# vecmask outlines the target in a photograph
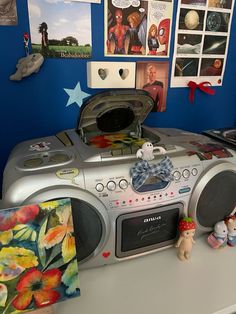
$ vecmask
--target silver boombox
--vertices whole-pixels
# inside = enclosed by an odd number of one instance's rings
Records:
[[[177,236],[177,226],[180,216],[187,215],[192,216],[200,233],[210,231],[215,223],[233,211],[236,204],[236,155],[233,148],[225,146],[205,136],[176,129],[159,129],[143,126],[142,123],[152,108],[153,101],[147,92],[135,90],[105,92],[91,97],[82,105],[77,129],[63,131],[55,136],[31,140],[18,144],[11,153],[4,172],[3,187],[3,199],[5,207],[42,202],[60,198],[71,198],[78,256],[81,269],[117,262],[164,249],[173,245]],[[140,189],[135,190],[129,171],[137,161],[136,152],[146,140],[156,145],[162,146],[173,163],[173,181],[166,182],[157,177],[149,177]],[[158,151],[150,164],[158,163],[164,158]]]

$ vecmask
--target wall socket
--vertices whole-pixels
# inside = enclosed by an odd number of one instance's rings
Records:
[[[88,87],[93,88],[135,88],[135,82],[136,62],[102,62],[96,61],[94,62],[87,62],[87,83]]]

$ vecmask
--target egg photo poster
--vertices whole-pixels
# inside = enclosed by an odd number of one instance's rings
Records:
[[[70,199],[60,199],[38,204],[25,205],[18,207],[0,210],[0,313],[5,314],[12,314],[32,311],[61,301],[80,296],[80,290],[78,272],[78,266],[71,203]]]
[[[230,32],[234,6],[234,0],[179,0],[176,22],[175,39],[175,43],[172,67],[171,82],[171,87],[186,87],[189,81],[193,81],[199,84],[205,81],[210,82],[212,86],[221,86],[222,84],[226,64],[228,47],[230,38]]]
[[[104,10],[105,22],[105,41],[104,46],[105,56],[153,57],[164,58],[169,57],[169,47],[172,17],[173,11],[173,0],[167,0],[158,1],[148,0],[105,0]]]

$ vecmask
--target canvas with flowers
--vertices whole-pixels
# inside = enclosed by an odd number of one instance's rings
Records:
[[[78,271],[71,205],[70,199],[61,199],[43,203],[23,206],[16,208],[7,209],[0,211],[0,313],[5,314],[27,312],[39,308],[80,295]]]

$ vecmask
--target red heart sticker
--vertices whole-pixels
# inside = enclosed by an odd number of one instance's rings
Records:
[[[104,258],[108,258],[109,257],[111,253],[109,252],[103,252],[102,254]]]

